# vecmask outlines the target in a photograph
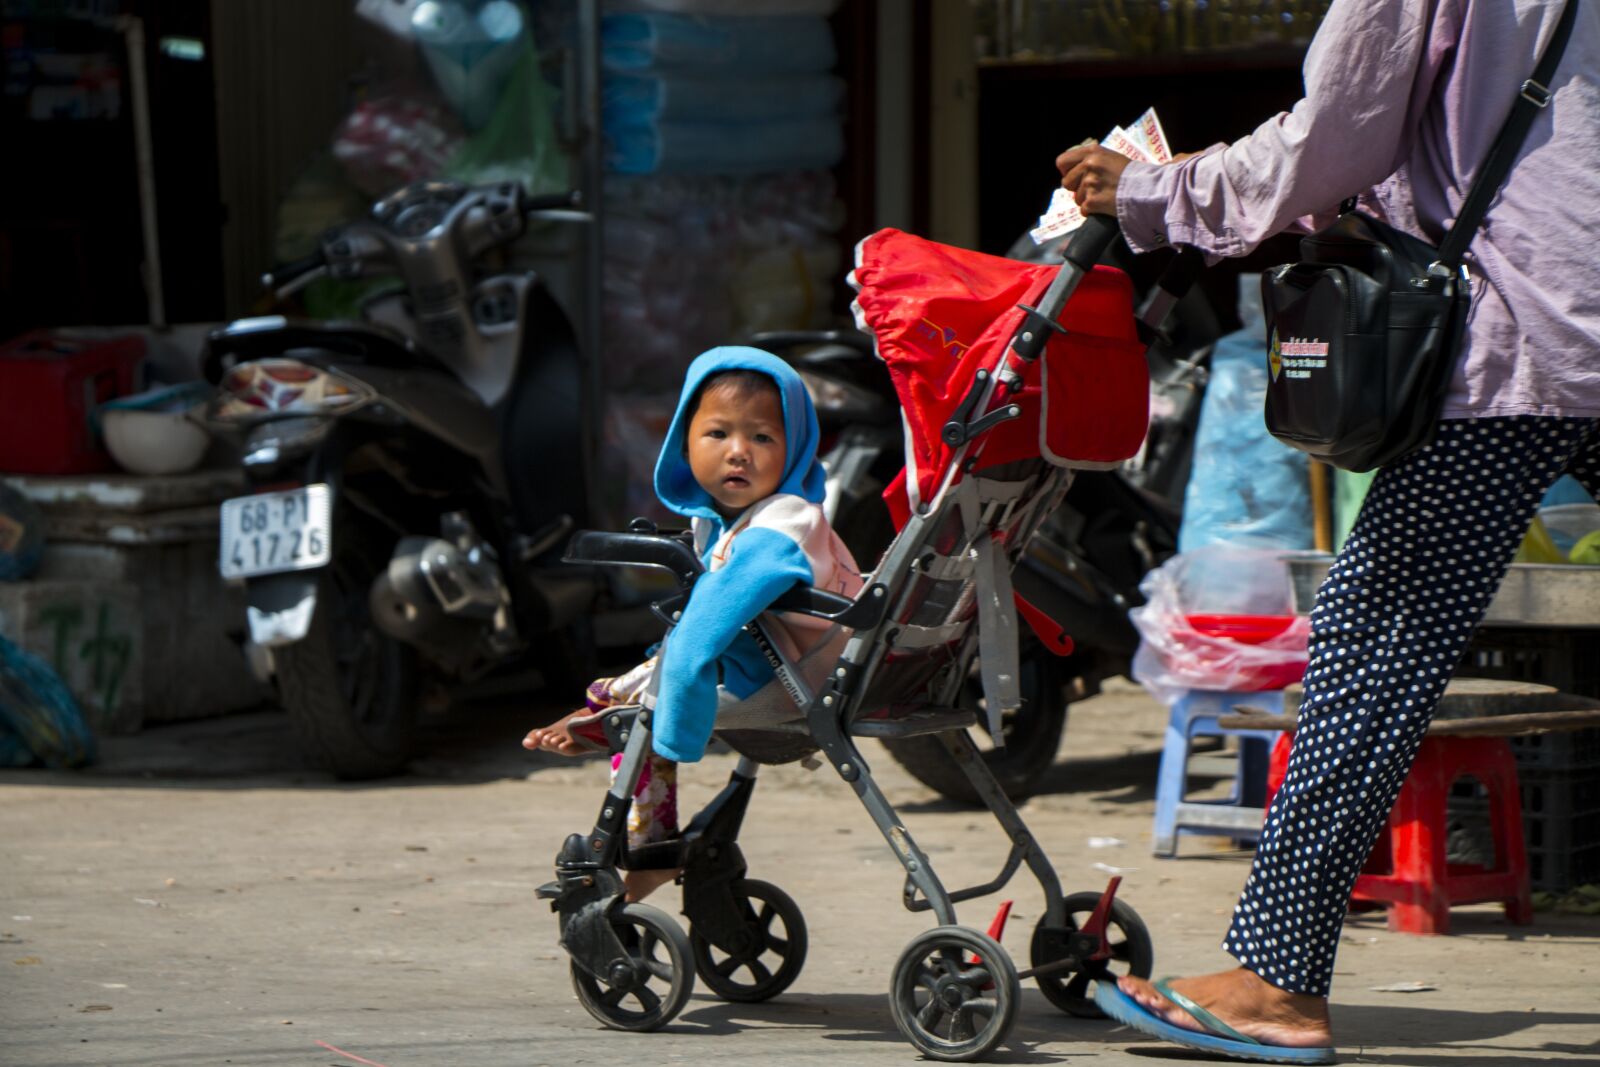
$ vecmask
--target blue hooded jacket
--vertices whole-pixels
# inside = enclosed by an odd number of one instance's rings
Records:
[[[820,506],[825,494],[825,472],[816,455],[819,433],[815,411],[802,380],[786,362],[766,352],[748,347],[719,347],[703,353],[691,365],[655,470],[655,492],[667,508],[694,521],[695,545],[708,571],[700,577],[663,650],[652,741],[658,754],[680,762],[699,761],[711,736],[717,709],[719,680],[737,698],[747,697],[772,679],[774,673],[753,638],[742,629],[798,581],[852,591],[859,581],[854,562],[829,528]],[[787,456],[777,491],[728,522],[718,514],[712,497],[696,482],[686,456],[686,438],[693,413],[687,407],[707,377],[728,370],[754,370],[772,378],[781,394]]]

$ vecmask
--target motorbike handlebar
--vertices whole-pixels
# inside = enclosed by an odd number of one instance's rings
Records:
[[[583,196],[580,190],[572,190],[567,192],[544,194],[526,197],[523,206],[524,214],[528,216],[553,211],[572,211],[581,210],[583,206]]]
[[[309,274],[326,266],[326,262],[322,252],[319,250],[312,255],[277,266],[262,275],[261,280],[264,287],[276,290],[281,289]]]

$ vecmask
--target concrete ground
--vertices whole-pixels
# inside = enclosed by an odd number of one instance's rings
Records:
[[[853,796],[831,773],[790,766],[765,772],[743,839],[753,875],[779,884],[798,900],[810,927],[809,962],[790,992],[764,1005],[724,1004],[701,988],[667,1031],[639,1035],[602,1030],[574,1000],[553,917],[533,896],[563,836],[592,820],[604,785],[601,765],[524,753],[516,744],[530,717],[503,710],[455,716],[429,732],[427,752],[407,778],[370,785],[341,785],[300,767],[280,716],[264,712],[160,729],[106,743],[103,765],[89,772],[0,771],[0,1064],[57,1067],[72,1065],[499,1065],[673,1063],[905,1064],[916,1057],[892,1025],[885,998],[891,966],[907,941],[930,923],[900,907],[901,870]],[[1539,914],[1533,927],[1508,927],[1492,905],[1457,909],[1451,937],[1391,935],[1379,917],[1357,916],[1346,927],[1334,991],[1335,1029],[1344,1062],[1439,1067],[1471,1061],[1507,1065],[1600,1063],[1600,919]],[[1157,974],[1200,972],[1231,963],[1217,946],[1250,856],[1209,838],[1186,838],[1180,859],[1153,860],[1147,848],[1164,711],[1136,690],[1123,688],[1075,707],[1057,766],[1023,814],[1050,850],[1068,891],[1101,889],[1111,866],[1126,874],[1121,896],[1139,910],[1155,936]],[[1204,1060],[1108,1023],[1062,1016],[1028,982],[1013,1037],[993,1062],[1155,1064]],[[880,750],[866,750],[873,768],[948,886],[987,880],[1005,852],[988,816],[948,805],[910,779]],[[1005,893],[1017,901],[1004,942],[1021,964],[1042,902],[1024,874]],[[707,800],[733,764],[725,753],[684,771],[686,806]],[[995,902],[973,901],[961,909],[967,924],[986,927]],[[653,901],[676,911],[670,888]],[[1413,982],[1425,991],[1384,991]]]

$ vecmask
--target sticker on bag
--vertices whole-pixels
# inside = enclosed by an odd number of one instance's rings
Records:
[[[1282,341],[1275,326],[1270,337],[1268,364],[1272,382],[1277,382],[1281,375],[1290,379],[1310,379],[1312,372],[1325,369],[1328,365],[1329,343],[1320,339],[1292,337],[1286,341]]]

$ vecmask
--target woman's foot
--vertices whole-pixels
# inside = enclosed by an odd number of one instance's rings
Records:
[[[1319,1048],[1332,1046],[1327,998],[1287,992],[1242,967],[1216,974],[1171,980],[1170,987],[1241,1033],[1267,1045],[1298,1048]],[[1189,1013],[1162,995],[1148,980],[1125,975],[1117,981],[1120,990],[1171,1025],[1199,1032],[1208,1032]]]
[[[682,873],[680,869],[661,869],[628,870],[623,873],[623,882],[626,902],[638,902],[643,900],[661,886],[673,882]]]
[[[572,719],[591,714],[586,708],[569,713],[549,725],[531,730],[522,741],[523,747],[530,750],[542,750],[568,756],[576,756],[595,751],[594,746],[576,738],[570,730]]]

